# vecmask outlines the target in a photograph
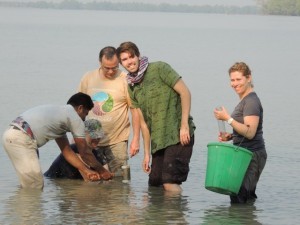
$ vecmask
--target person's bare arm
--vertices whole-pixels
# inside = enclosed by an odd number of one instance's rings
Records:
[[[231,124],[232,127],[236,132],[250,140],[253,139],[257,131],[257,129],[259,122],[259,116],[252,115],[250,116],[245,116],[244,119],[244,123],[240,123],[234,119]],[[224,121],[228,121],[231,117],[227,111],[225,107],[222,107],[222,111],[214,110],[214,112],[216,119],[219,119]]]
[[[113,174],[112,174],[104,168],[101,164],[95,157],[92,152],[93,151],[89,151],[87,145],[86,140],[83,138],[74,138],[74,141],[78,149],[78,151],[83,161],[93,169],[97,171],[103,179],[107,180],[112,178]]]
[[[144,172],[149,173],[150,173],[150,169],[151,151],[151,138],[149,130],[147,125],[145,121],[142,113],[140,109],[138,109],[138,113],[140,120],[142,134],[144,146],[144,157],[142,165]]]
[[[173,89],[180,95],[182,112],[181,122],[180,135],[180,141],[182,145],[185,145],[189,143],[190,141],[190,136],[188,120],[191,108],[191,96],[190,92],[188,88],[185,84],[182,79],[179,79],[174,86]]]
[[[244,123],[240,123],[234,120],[232,121],[231,125],[232,127],[236,132],[250,140],[254,138],[255,134],[256,134],[259,121],[259,116],[245,116],[244,119]]]
[[[69,142],[67,138],[57,138],[55,140],[61,151],[64,157],[68,162],[79,170],[85,180],[95,181],[101,179],[100,174],[95,171],[93,171],[86,167],[84,164],[77,156],[70,147],[70,146]]]
[[[130,108],[131,113],[132,121],[133,137],[130,146],[130,153],[129,151],[130,157],[136,156],[135,155],[139,152],[140,144],[140,120],[138,110],[137,108]]]

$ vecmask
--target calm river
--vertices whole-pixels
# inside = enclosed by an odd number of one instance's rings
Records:
[[[0,8],[0,130],[2,134],[9,122],[26,109],[42,104],[65,104],[68,99],[76,90],[80,79],[86,71],[98,68],[98,50],[107,45],[117,46],[124,41],[131,40],[139,46],[142,54],[148,56],[150,61],[162,60],[168,62],[180,73],[192,92],[192,113],[197,127],[195,143],[190,172],[188,179],[182,186],[184,191],[181,196],[168,196],[159,188],[147,188],[147,175],[141,171],[142,152],[130,161],[132,179],[130,184],[124,184],[118,179],[105,183],[86,183],[79,181],[45,179],[45,189],[41,192],[30,192],[19,189],[16,174],[1,144],[0,149],[0,224],[210,224],[269,224],[298,224],[300,219],[300,181],[299,177],[300,149],[299,83],[300,33],[300,17],[221,15],[205,14],[151,13],[93,11],[23,9]],[[238,102],[238,98],[229,85],[227,70],[235,61],[246,61],[252,69],[255,89],[261,100],[264,108],[264,134],[268,155],[268,161],[257,188],[258,200],[252,205],[231,206],[228,196],[215,193],[205,189],[205,181],[207,154],[207,144],[217,140],[218,127],[212,112],[215,106],[224,105],[230,112]],[[40,149],[40,161],[45,172],[59,152],[53,140]]]

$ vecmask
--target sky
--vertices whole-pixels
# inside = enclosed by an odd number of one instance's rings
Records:
[[[183,0],[133,0],[76,0],[79,2],[89,2],[94,1],[99,2],[103,1],[118,2],[124,3],[133,2],[137,2],[155,4],[163,3],[174,4],[180,4],[199,5],[222,5],[229,6],[227,5],[242,6],[247,6],[251,5],[252,6],[256,4],[256,0]],[[64,0],[6,0],[4,1],[13,2],[19,2],[17,1],[26,2],[46,1],[48,2],[60,2]]]

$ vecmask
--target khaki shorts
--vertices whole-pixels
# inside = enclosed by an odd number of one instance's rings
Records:
[[[109,166],[109,170],[114,173],[115,173],[115,176],[119,176],[121,172],[121,166],[128,162],[126,161],[129,159],[127,151],[128,147],[128,142],[126,141],[124,141],[119,143],[107,146],[100,146],[94,151],[102,151],[102,153],[105,156]]]

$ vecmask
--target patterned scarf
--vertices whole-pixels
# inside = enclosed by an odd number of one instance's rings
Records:
[[[139,68],[137,73],[128,73],[127,76],[127,81],[129,85],[133,86],[133,85],[141,82],[144,76],[146,70],[149,64],[148,59],[149,58],[144,56],[140,58],[140,63]]]

